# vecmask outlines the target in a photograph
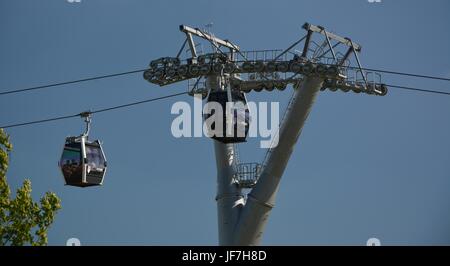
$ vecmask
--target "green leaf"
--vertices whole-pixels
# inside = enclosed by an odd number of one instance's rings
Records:
[[[48,244],[47,232],[54,220],[57,212],[61,207],[61,202],[55,193],[48,192],[40,199],[39,203],[33,201],[31,194],[32,190],[31,180],[26,179],[21,187],[17,190],[15,198],[11,198],[11,193],[10,188],[7,182],[6,174],[9,162],[9,154],[12,150],[12,146],[9,137],[3,129],[0,129],[0,246],[5,245],[26,245],[39,246]]]

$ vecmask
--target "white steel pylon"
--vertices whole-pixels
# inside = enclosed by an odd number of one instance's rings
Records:
[[[266,160],[261,164],[242,164],[238,162],[235,144],[213,139],[216,159],[217,175],[217,200],[219,245],[256,245],[260,243],[270,213],[274,205],[281,178],[290,158],[292,152],[319,91],[328,90],[361,93],[379,96],[387,95],[387,87],[381,83],[380,74],[363,71],[358,55],[362,47],[351,40],[327,31],[322,27],[305,23],[302,28],[308,31],[306,35],[284,50],[269,50],[242,52],[238,46],[227,40],[220,39],[208,32],[182,25],[179,29],[186,35],[186,39],[176,57],[165,57],[152,61],[148,70],[144,71],[144,78],[150,82],[162,86],[181,81],[188,80],[189,95],[200,94],[205,98],[212,92],[227,92],[229,102],[232,90],[245,93],[276,89],[283,90],[290,84],[294,87],[294,94],[279,128],[279,145],[269,148]],[[208,54],[198,54],[193,36],[209,41],[214,51]],[[187,43],[191,57],[184,60],[179,59]],[[314,39],[314,32],[323,40],[319,46]],[[352,67],[350,57],[353,53],[357,66]],[[342,53],[336,50],[338,46],[344,46],[346,50]],[[301,53],[294,48],[303,42]],[[252,189],[244,196],[243,189]]]

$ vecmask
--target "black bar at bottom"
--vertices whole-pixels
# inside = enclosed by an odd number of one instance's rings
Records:
[[[40,265],[39,261],[44,264],[53,263],[61,265],[69,264],[90,265],[97,262],[103,265],[110,260],[115,264],[124,262],[128,266],[138,262],[144,265],[158,265],[211,264],[219,264],[228,265],[232,264],[263,265],[271,264],[282,265],[287,261],[291,265],[321,265],[325,263],[354,262],[360,265],[371,264],[391,263],[397,261],[404,263],[408,261],[416,262],[421,259],[428,260],[432,258],[437,261],[446,259],[450,253],[450,247],[396,247],[382,246],[372,247],[368,246],[354,247],[347,246],[329,247],[276,246],[272,247],[267,246],[255,247],[221,247],[197,246],[193,247],[171,246],[130,246],[120,247],[116,246],[104,247],[86,246],[63,247],[0,247],[0,258],[5,262],[10,261],[18,265],[20,261],[29,260]]]

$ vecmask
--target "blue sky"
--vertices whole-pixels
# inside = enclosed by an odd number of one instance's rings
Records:
[[[244,50],[284,48],[304,34],[301,25],[305,22],[321,25],[362,45],[361,61],[367,67],[450,77],[449,1],[384,1],[371,4],[364,0],[272,1],[169,1],[82,0],[78,3],[57,0],[47,1],[0,1],[0,91],[143,68],[153,59],[176,54],[184,37],[178,30],[179,23],[200,27],[212,21],[215,35],[235,41]],[[271,214],[262,245],[364,245],[368,238],[377,237],[384,245],[450,244],[450,105],[450,97],[401,91],[393,88],[386,97],[324,91],[319,95],[283,177],[275,208]],[[68,238],[77,237],[85,245],[217,245],[217,219],[215,201],[216,175],[212,141],[206,138],[176,139],[170,133],[170,125],[175,116],[169,112],[175,100],[193,101],[187,96],[94,115],[91,137],[103,140],[109,167],[103,187],[83,189],[64,186],[57,164],[65,137],[82,132],[83,120],[75,118],[52,123],[8,129],[14,146],[8,178],[14,190],[27,178],[31,179],[35,199],[50,189],[60,196],[63,207],[49,233],[49,245],[64,245]],[[0,97],[0,125],[75,113],[185,91],[185,82],[161,88],[145,81],[140,73],[127,76],[50,88],[46,90]],[[384,74],[383,82],[429,89],[449,90],[449,83]],[[261,161],[264,155],[255,139],[240,147],[243,161]],[[282,107],[290,97],[290,89],[280,93],[249,93],[248,98],[253,101],[280,101]]]

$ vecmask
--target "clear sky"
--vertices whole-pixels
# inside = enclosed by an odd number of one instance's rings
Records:
[[[380,3],[370,3],[366,0],[272,1],[205,1],[83,0],[79,3],[69,3],[65,0],[38,1],[26,0],[6,0],[0,2],[0,91],[20,88],[143,68],[154,58],[175,55],[185,37],[178,30],[179,23],[201,28],[212,21],[214,34],[238,43],[243,50],[284,48],[305,34],[301,27],[304,22],[322,25],[363,45],[361,60],[366,67],[450,77],[449,0],[405,1],[384,0]],[[450,244],[450,97],[391,89],[386,97],[326,91],[319,95],[283,177],[280,190],[263,239],[263,245],[365,245],[367,238],[376,237],[385,245],[410,244]],[[57,165],[66,136],[80,134],[83,128],[82,120],[76,118],[52,123],[8,129],[14,146],[8,177],[14,191],[27,177],[31,179],[35,199],[50,189],[62,198],[62,209],[49,233],[49,245],[64,245],[68,238],[78,237],[83,245],[214,245],[218,242],[215,198],[216,174],[212,141],[208,138],[176,139],[170,133],[170,125],[175,116],[169,112],[175,100],[193,101],[187,95],[175,98],[93,116],[91,137],[103,140],[109,167],[103,187],[83,189],[65,186]],[[0,97],[0,125],[75,113],[185,91],[185,82],[161,88],[144,81],[141,73],[121,77],[50,88],[46,90]],[[450,83],[384,74],[383,82],[429,89],[450,90]],[[261,161],[265,153],[255,140],[240,146],[243,161]],[[282,107],[290,97],[290,89],[280,93],[249,93],[248,98],[253,101],[280,101]]]

